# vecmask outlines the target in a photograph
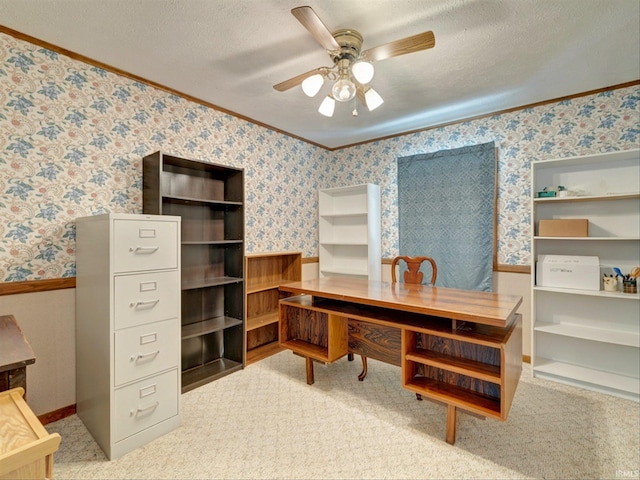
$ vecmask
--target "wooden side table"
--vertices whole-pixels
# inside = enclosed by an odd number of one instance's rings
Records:
[[[8,390],[13,388],[20,387],[26,392],[26,366],[35,363],[35,357],[32,349],[24,336],[13,315],[2,315],[0,318],[0,391]]]

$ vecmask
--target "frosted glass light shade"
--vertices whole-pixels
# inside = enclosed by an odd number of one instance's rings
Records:
[[[356,93],[356,89],[355,84],[346,78],[342,78],[336,82],[332,88],[332,92],[334,99],[341,102],[345,102],[349,101],[354,98]]]
[[[324,77],[320,74],[316,74],[306,78],[302,83],[302,89],[305,94],[310,97],[314,97],[318,92],[322,86],[324,82]]]
[[[374,89],[370,88],[365,93],[365,100],[368,110],[372,111],[380,106],[384,101],[378,93]]]
[[[320,106],[318,110],[321,114],[328,117],[332,117],[334,112],[335,106],[335,101],[331,96],[327,96],[323,101]]]
[[[354,76],[357,81],[361,84],[365,84],[369,83],[372,79],[374,75],[374,68],[372,64],[364,61],[361,61],[354,64],[351,69]]]

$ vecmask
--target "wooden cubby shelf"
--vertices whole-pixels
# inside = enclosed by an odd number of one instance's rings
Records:
[[[149,213],[180,216],[182,220],[181,239],[182,268],[181,272],[182,310],[181,345],[182,367],[182,391],[184,392],[242,368],[245,364],[244,351],[244,321],[245,317],[244,294],[244,170],[236,168],[182,158],[158,152],[143,158],[143,212]]]
[[[427,329],[414,330],[410,327],[403,329],[402,341],[403,361],[403,387],[438,400],[447,395],[452,399],[449,403],[466,410],[483,415],[490,415],[496,418],[504,419],[512,399],[505,389],[506,359],[512,357],[511,351],[522,347],[514,342],[521,342],[521,328],[518,321],[514,321],[506,328],[492,328],[494,335],[486,335],[482,338],[455,334],[457,329],[443,337],[441,332],[431,332]],[[506,402],[502,402],[503,396]]]
[[[296,352],[323,362],[332,362],[348,354],[348,322],[346,317],[334,312],[313,308],[299,308],[309,302],[310,296],[299,296],[292,298],[288,298],[280,303],[280,344],[285,348],[291,349]]]
[[[281,347],[289,349],[303,356],[307,356],[323,362],[330,362],[328,351],[326,347],[297,339],[291,339],[281,343]]]
[[[277,312],[269,312],[264,314],[253,317],[247,320],[247,324],[246,328],[247,332],[256,329],[269,325],[274,324],[278,322],[278,316]]]
[[[406,360],[449,371],[470,376],[474,378],[500,384],[500,367],[497,365],[490,365],[476,361],[422,349],[417,349],[406,354]]]
[[[473,405],[473,412],[495,418],[501,418],[501,405],[500,398],[487,395],[454,385],[441,382],[426,377],[416,376],[402,386],[407,389],[428,397],[448,404],[452,404],[465,410],[469,410],[469,406]]]
[[[278,303],[280,299],[279,286],[289,282],[301,280],[302,265],[301,252],[273,252],[249,254],[245,258],[246,286],[246,363],[250,364],[277,353],[282,350],[278,343]]]

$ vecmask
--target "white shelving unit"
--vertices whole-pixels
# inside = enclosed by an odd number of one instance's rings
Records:
[[[373,184],[360,185],[319,190],[319,271],[320,277],[339,275],[347,276],[366,277],[371,280],[381,280],[381,228],[380,187]]]
[[[536,162],[532,164],[532,256],[534,263],[540,254],[599,256],[600,276],[613,273],[612,267],[619,267],[625,274],[640,264],[640,150],[624,151]],[[640,294],[617,292],[594,291],[538,286],[532,274],[532,375],[640,401]],[[536,236],[538,224],[541,219],[565,219],[584,218],[589,219],[589,237],[546,237]],[[576,196],[536,198],[536,193],[546,187],[556,187],[562,184]]]

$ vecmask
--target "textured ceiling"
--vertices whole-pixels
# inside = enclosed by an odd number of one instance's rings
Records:
[[[640,79],[640,0],[321,0],[37,0],[0,0],[0,25],[178,91],[237,114],[326,147],[333,148],[637,80]],[[318,67],[332,65],[329,56],[289,11],[299,5],[310,5],[330,30],[352,27],[364,35],[364,49],[429,30],[435,33],[435,48],[378,62],[372,85],[386,102],[372,113],[360,105],[358,117],[352,116],[353,104],[337,104],[333,118],[327,118],[316,112],[329,84],[314,98],[306,97],[299,87],[280,93],[272,85]]]

